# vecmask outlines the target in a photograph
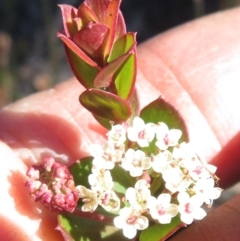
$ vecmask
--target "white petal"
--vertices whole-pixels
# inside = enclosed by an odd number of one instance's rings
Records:
[[[191,224],[193,222],[193,218],[192,215],[189,215],[184,213],[180,215],[182,216],[180,217],[183,222],[187,224]]]
[[[216,199],[220,197],[222,190],[221,188],[216,188],[218,187],[212,189],[214,190],[211,192],[210,198],[212,199]]]
[[[169,194],[163,193],[165,194],[160,194],[157,199],[157,203],[160,204],[165,207],[165,206],[169,204],[171,200],[171,195]]]
[[[130,239],[134,238],[136,236],[137,232],[137,230],[131,225],[126,225],[128,226],[124,227],[123,232],[124,236]]]
[[[142,131],[140,130],[144,129],[145,125],[145,122],[139,117],[135,117],[133,120],[133,127],[136,129]]]
[[[171,146],[175,146],[177,145],[180,138],[182,134],[182,131],[177,129],[171,129],[168,134],[169,141],[168,145]]]
[[[166,214],[170,215],[171,217],[175,217],[178,213],[178,205],[174,204],[170,204],[167,208],[166,210]]]
[[[138,180],[135,184],[135,188],[138,189],[146,188],[147,187],[148,189],[149,186],[147,185],[149,185],[147,181],[145,179],[142,179]]]
[[[153,196],[149,196],[147,200],[147,208],[152,209],[156,210],[155,209],[157,204],[157,199]]]
[[[134,227],[139,230],[142,230],[147,228],[149,224],[149,223],[148,219],[144,216],[139,216],[141,217],[138,217],[134,224]]]
[[[180,217],[181,221],[189,225],[190,224],[193,222],[193,218],[192,215],[186,214],[187,213],[182,213]]]
[[[185,192],[180,192],[177,197],[177,198],[180,204],[181,203],[187,203],[188,202],[190,198],[188,194]]]
[[[138,139],[138,141],[137,142],[140,147],[148,147],[149,146],[149,142],[143,139]]]
[[[190,200],[191,204],[195,207],[199,207],[202,206],[202,205],[204,201],[202,197],[203,196],[197,195],[195,195],[191,197]]]
[[[171,217],[172,219],[171,215],[167,214],[163,215],[158,215],[158,219],[159,223],[163,224],[167,224],[171,222]]]
[[[127,200],[129,200],[130,203],[134,203],[134,202],[136,199],[136,190],[133,188],[131,187],[127,189],[125,196]]]
[[[123,221],[123,218],[119,216],[118,216],[116,217],[115,217],[113,221],[115,226],[118,228],[122,229],[126,224],[124,219]]]
[[[134,142],[138,140],[138,133],[136,132],[137,131],[132,128],[129,128],[128,131],[127,136],[129,140]]]
[[[205,209],[204,211],[202,208],[197,208],[199,209],[194,209],[193,212],[193,218],[197,220],[199,220],[203,219],[206,215]]]
[[[133,177],[137,177],[142,175],[143,171],[142,168],[137,167],[133,167],[130,171],[130,175]]]

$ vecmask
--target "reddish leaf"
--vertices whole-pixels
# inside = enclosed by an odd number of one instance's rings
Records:
[[[113,0],[109,3],[105,16],[104,23],[109,27],[110,31],[107,40],[106,38],[106,42],[104,50],[104,59],[106,59],[109,55],[112,48],[115,37],[117,25],[118,15],[121,0]]]
[[[83,25],[87,25],[90,22],[99,23],[99,21],[96,15],[90,7],[84,2],[79,6],[77,13],[77,16],[82,19]]]
[[[102,49],[103,42],[108,31],[109,30],[107,26],[103,24],[95,24],[91,22],[86,26],[84,27],[80,30],[74,35],[73,40],[81,49],[91,57],[102,65],[103,60],[102,62],[103,56],[102,58],[103,47]]]
[[[110,0],[85,0],[85,2],[92,10],[96,15],[98,17],[99,21],[103,23],[104,19],[105,13],[110,2]]]
[[[93,66],[97,68],[99,68],[96,62],[95,62],[84,53],[72,40],[63,34],[59,32],[57,33],[57,37],[58,37],[66,44],[67,48],[68,48],[73,52],[80,58],[84,60],[85,62],[91,66]],[[72,60],[70,59],[69,59],[70,61]]]
[[[121,12],[122,11],[119,11],[117,21],[116,33],[115,38],[116,39],[125,34],[126,34],[126,27],[124,18]]]
[[[113,79],[113,76],[117,74],[116,73],[121,67],[126,60],[130,55],[131,54],[127,54],[123,55],[119,58],[113,62],[112,62],[104,67],[98,74],[95,79],[94,82],[95,87],[100,88],[104,87],[108,87],[111,83]]]
[[[62,13],[62,17],[64,30],[67,37],[72,37],[73,35],[77,30],[76,25],[73,20],[76,18],[77,14],[77,9],[69,5],[63,4],[65,5],[59,5],[60,8]]]
[[[128,103],[119,97],[117,96],[102,90],[96,89],[89,89],[82,93],[79,98],[81,104],[87,109],[95,115],[99,116],[103,118],[108,119],[115,122],[116,123],[121,123],[127,120],[131,115],[131,108]]]

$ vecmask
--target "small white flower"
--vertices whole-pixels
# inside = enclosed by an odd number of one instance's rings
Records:
[[[107,133],[108,139],[109,141],[113,143],[117,146],[121,146],[126,140],[126,128],[122,125],[119,124],[112,126],[111,130]]]
[[[193,180],[197,180],[201,178],[205,179],[209,178],[216,172],[217,168],[214,166],[210,164],[206,164],[204,165],[199,161],[198,160],[193,162],[187,166],[186,167],[189,171],[189,175],[191,176]]]
[[[192,182],[191,180],[184,179],[185,176],[180,167],[176,164],[175,166],[170,166],[164,170],[162,171],[162,175],[163,179],[165,182],[165,187],[172,193],[178,192],[181,191],[185,191]]]
[[[201,207],[203,203],[203,199],[201,197],[200,199],[198,195],[195,195],[191,197],[185,192],[180,192],[177,197],[177,198],[179,202],[179,210],[181,221],[187,224],[191,224],[193,221],[193,219],[199,220],[203,219],[206,215],[206,213]]]
[[[109,191],[111,192],[104,192],[100,194],[98,198],[99,202],[99,203],[106,211],[110,212],[114,212],[118,210],[119,210],[120,206],[120,199],[119,199],[114,191]]]
[[[158,173],[161,173],[168,168],[173,158],[172,155],[172,153],[166,150],[167,151],[161,152],[157,155],[153,157],[152,166],[153,170]]]
[[[176,147],[174,147],[173,152],[173,158],[179,161],[180,165],[183,166],[187,166],[189,162],[194,161],[198,159],[198,157],[194,149],[190,143],[183,142]]]
[[[121,160],[123,152],[119,149],[116,149],[113,143],[108,142],[107,141],[103,147],[99,145],[92,145],[92,154],[94,158],[92,164],[99,169],[106,169],[110,170],[114,168],[116,162],[118,162]]]
[[[208,179],[199,179],[193,188],[193,189],[198,197],[199,195],[199,198],[203,199],[206,204],[210,207],[212,206],[213,200],[217,199],[221,195],[222,189],[217,187],[214,187],[214,179],[210,178]]]
[[[150,190],[149,189],[149,185],[146,180],[142,179],[139,179],[135,184],[135,188],[131,187],[128,188],[125,195],[126,198],[132,206],[133,205],[138,204],[143,210],[147,208],[147,201],[151,194]]]
[[[81,209],[82,209],[83,212],[94,212],[96,209],[98,205],[97,194],[97,192],[90,190],[83,186],[80,185],[75,188],[78,190],[80,197],[81,198],[82,198],[83,203],[84,203]]]
[[[91,186],[91,189],[95,191],[97,191],[101,193],[104,191],[109,191],[113,188],[114,184],[111,174],[109,170],[105,170],[103,169],[101,170],[93,168],[92,171],[92,175],[91,173],[88,177],[88,181]]]
[[[150,213],[153,219],[155,219],[159,221],[159,223],[164,224],[170,223],[172,218],[176,216],[178,212],[178,205],[170,203],[171,199],[171,195],[169,194],[167,194],[163,193],[165,194],[160,194],[157,199],[155,197],[151,196],[148,201],[148,206],[150,210]]]
[[[149,224],[149,223],[148,219],[144,216],[141,215],[141,209],[139,206],[133,205],[135,206],[125,207],[119,211],[119,216],[115,217],[114,220],[114,225],[118,228],[123,229],[123,232],[124,236],[130,239],[134,238],[136,236],[137,232],[137,230],[143,230],[147,228]]]
[[[168,147],[177,145],[180,138],[182,134],[181,130],[175,129],[171,129],[170,131],[168,127],[165,123],[161,122],[157,125],[156,130],[156,139],[157,137],[156,146],[161,150],[166,150]]]
[[[150,157],[146,157],[144,152],[140,150],[138,150],[136,151],[130,148],[130,150],[129,148],[125,154],[125,158],[122,161],[122,167],[126,170],[130,172],[130,175],[134,177],[141,176],[143,172],[143,170],[146,170],[150,168],[151,166],[151,159]]]
[[[139,117],[135,117],[133,120],[133,126],[128,128],[127,131],[127,135],[129,140],[135,142],[137,142],[140,147],[148,147],[150,142],[152,141],[155,135],[155,129],[156,125],[152,123],[149,123],[145,124],[143,120]]]

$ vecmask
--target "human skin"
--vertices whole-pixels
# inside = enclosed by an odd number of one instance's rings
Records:
[[[144,106],[161,95],[178,109],[187,125],[192,143],[201,151],[208,161],[218,167],[217,174],[220,179],[219,186],[225,189],[240,180],[240,163],[240,113],[239,109],[240,97],[240,66],[240,7],[232,10],[215,14],[186,24],[155,37],[138,47],[138,71],[137,84],[141,105]],[[51,213],[39,204],[34,203],[30,198],[24,185],[26,180],[25,173],[28,167],[33,164],[41,163],[43,156],[51,155],[62,163],[69,164],[82,157],[86,156],[89,144],[102,141],[105,130],[96,123],[90,113],[81,107],[78,101],[78,96],[83,90],[77,80],[73,79],[56,86],[53,89],[32,95],[6,107],[0,112],[0,157],[1,161],[0,176],[0,240],[35,241],[39,240],[48,241],[63,240],[59,232],[54,230],[57,224],[55,213]],[[240,196],[238,195],[221,206],[209,213],[206,218],[193,224],[170,239],[172,241],[202,241],[225,240],[238,241],[240,236]]]

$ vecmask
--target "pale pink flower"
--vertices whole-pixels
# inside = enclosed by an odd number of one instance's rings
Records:
[[[172,218],[176,216],[178,212],[178,205],[169,203],[171,202],[171,195],[166,193],[165,193],[158,195],[158,198],[151,196],[148,201],[148,206],[150,210],[150,215],[151,213],[152,218],[158,220],[159,223],[164,224],[170,223]]]
[[[182,134],[181,130],[175,129],[171,129],[170,131],[168,127],[165,123],[161,122],[160,122],[155,129],[156,129],[156,136],[157,140],[155,144],[161,150],[165,150],[169,147],[176,146]]]
[[[139,206],[135,205],[134,206],[126,207],[122,208],[119,213],[119,217],[118,215],[115,219],[114,217],[114,225],[118,228],[123,229],[123,232],[124,236],[130,239],[134,238],[136,236],[137,232],[137,230],[143,230],[147,228],[149,224],[149,223],[148,219],[144,216],[141,215],[141,209]]]
[[[130,175],[134,177],[141,176],[143,172],[143,170],[146,170],[150,168],[151,166],[151,159],[150,157],[146,157],[145,153],[143,151],[139,150],[136,151],[130,148],[130,149],[127,150],[126,154],[125,152],[125,157],[126,158],[122,159],[122,164],[121,164],[124,169],[130,172]]]
[[[155,135],[155,127],[156,125],[152,123],[149,123],[145,124],[145,122],[139,117],[135,117],[133,120],[133,125],[127,129],[127,136],[129,140],[133,142],[137,142],[140,147],[148,147],[150,142],[152,141]]]
[[[194,219],[199,220],[203,219],[206,215],[206,212],[201,207],[203,203],[203,199],[201,198],[197,195],[190,197],[188,193],[184,192],[180,192],[177,197],[177,198],[179,202],[179,210],[181,221],[187,224],[191,224],[192,223]]]

